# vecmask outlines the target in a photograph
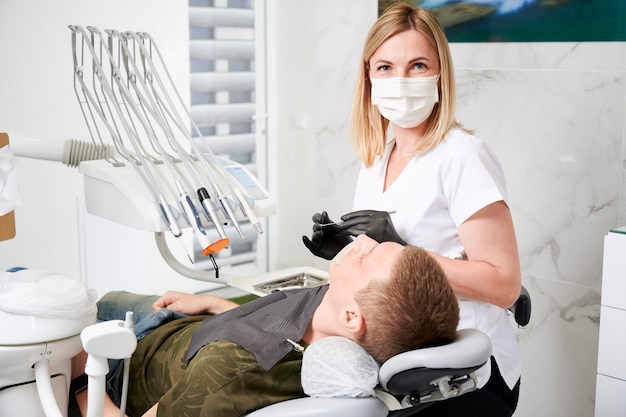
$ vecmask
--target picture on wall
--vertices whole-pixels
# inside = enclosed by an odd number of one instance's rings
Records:
[[[626,41],[626,0],[407,0],[412,5],[427,8],[435,14],[444,28],[450,42],[561,42]],[[392,3],[398,0],[378,0],[379,15]]]

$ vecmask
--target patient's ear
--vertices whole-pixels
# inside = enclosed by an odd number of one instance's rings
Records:
[[[349,308],[345,308],[342,312],[341,322],[347,331],[352,334],[356,336],[362,334],[365,330],[365,324],[363,316],[358,308],[351,307]]]

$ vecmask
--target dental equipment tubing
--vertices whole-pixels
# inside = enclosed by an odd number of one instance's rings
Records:
[[[107,30],[103,33],[95,27],[68,26],[71,31],[74,72],[74,89],[94,145],[115,148],[115,155],[108,153],[106,159],[82,164],[78,167],[86,176],[85,186],[94,185],[100,189],[100,200],[123,193],[140,212],[146,210],[158,213],[160,220],[137,228],[161,233],[167,228],[178,238],[185,227],[191,227],[204,256],[211,256],[229,245],[230,241],[223,226],[229,224],[234,227],[241,239],[246,238],[239,221],[249,220],[258,234],[264,232],[257,217],[272,214],[275,208],[267,193],[242,166],[218,157],[210,150],[175,86],[156,43],[147,33]],[[123,223],[140,224],[133,213],[127,223],[121,213],[114,213],[108,218]],[[90,195],[86,192],[87,205],[90,212]],[[209,236],[214,230],[218,236]]]
[[[15,156],[27,157],[36,159],[61,162],[70,167],[77,167],[82,161],[111,158],[115,151],[111,145],[100,145],[75,139],[70,139],[62,141],[44,141],[32,138],[11,134],[10,138],[11,142],[10,146],[11,150]]]

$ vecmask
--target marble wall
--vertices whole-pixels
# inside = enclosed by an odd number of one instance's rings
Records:
[[[623,179],[626,65],[626,45],[622,43],[548,43],[544,44],[455,44],[451,46],[457,74],[459,100],[458,119],[493,147],[503,163],[508,184],[510,203],[518,236],[524,283],[532,295],[533,313],[531,324],[518,332],[523,358],[523,380],[517,417],[541,415],[554,417],[592,416],[594,408],[603,238],[610,228],[622,225],[625,219],[622,188]],[[348,117],[356,67],[363,38],[376,16],[376,0],[346,0],[338,3],[332,0],[317,0],[315,14],[317,35],[315,87],[318,93],[315,105],[317,204],[337,214],[349,211],[358,168],[348,142]],[[340,13],[327,13],[341,7]]]
[[[509,68],[474,68],[457,58],[459,94],[459,119],[492,145],[505,167],[510,196],[510,203],[518,236],[524,283],[530,291],[533,302],[533,317],[530,325],[519,332],[524,368],[521,402],[516,415],[593,416],[599,315],[603,237],[609,229],[619,224],[620,212],[622,144],[624,112],[624,75],[617,71],[588,71],[568,67],[556,69],[523,68],[523,56],[518,56],[519,61]],[[504,44],[491,49],[507,49]],[[555,53],[563,46],[553,45]],[[608,50],[612,45],[597,45]],[[463,47],[480,49],[481,45]]]

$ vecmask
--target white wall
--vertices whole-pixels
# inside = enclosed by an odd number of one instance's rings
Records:
[[[267,8],[268,124],[268,189],[277,202],[277,214],[269,219],[269,269],[272,270],[311,263],[307,252],[302,244],[301,235],[309,233],[311,226],[310,218],[313,213],[316,181],[314,177],[316,160],[315,155],[315,92],[313,79],[315,39],[315,20],[313,16],[316,2],[305,0],[284,1],[268,0]]]
[[[452,47],[458,76],[459,93],[459,118],[492,145],[502,161],[507,178],[510,204],[517,232],[524,283],[532,296],[533,314],[529,327],[518,332],[523,360],[521,395],[517,417],[538,415],[563,416],[592,416],[594,411],[603,238],[607,231],[623,222],[624,207],[620,204],[623,187],[624,104],[626,79],[624,60],[625,43],[553,43],[547,44],[457,44]]]
[[[270,191],[277,200],[278,214],[271,219],[270,258],[270,270],[307,264],[325,269],[327,262],[313,256],[302,244],[302,235],[311,235],[312,214],[325,210],[336,218],[350,210],[357,168],[348,138],[349,113],[357,65],[362,41],[376,17],[375,3],[358,0],[298,0],[292,1],[268,0],[268,71],[270,75],[268,88],[269,104],[269,143]]]
[[[147,31],[154,38],[168,61],[168,65],[184,97],[188,97],[188,16],[186,0],[64,0],[52,2],[44,0],[1,0],[0,8],[0,131],[46,140],[90,139],[73,88],[73,68],[69,25],[94,26],[104,29]],[[137,289],[135,278],[140,274],[148,280],[156,282],[154,290],[158,291],[165,286],[187,288],[191,283],[176,277],[155,252],[152,235],[107,223],[100,219],[86,219],[88,236],[81,236],[92,243],[94,250],[79,247],[77,197],[82,194],[82,177],[76,169],[66,167],[60,163],[18,158],[19,186],[24,204],[15,210],[17,237],[0,243],[0,269],[18,265],[49,270],[76,278],[81,277],[80,252],[89,253],[93,274],[107,274],[111,271],[119,272],[113,281],[98,276],[98,285],[82,274],[92,287],[96,286],[100,293],[121,282],[130,290]],[[138,263],[135,254],[142,260]]]

